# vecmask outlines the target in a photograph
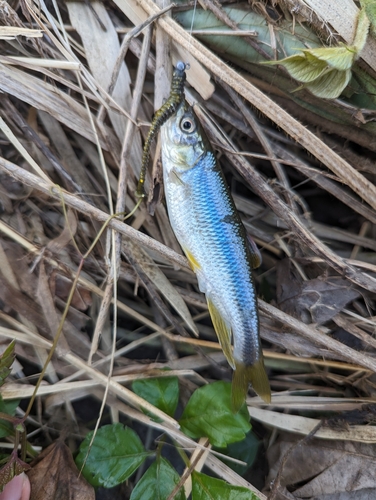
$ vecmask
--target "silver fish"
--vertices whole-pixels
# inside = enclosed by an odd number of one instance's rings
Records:
[[[235,206],[222,172],[206,137],[192,108],[184,101],[178,108],[176,112],[162,127],[162,153],[165,193],[170,221],[175,234],[197,277],[200,290],[205,294],[213,324],[223,351],[230,365],[234,370],[232,386],[232,403],[234,411],[238,411],[244,402],[250,382],[258,394],[268,403],[271,399],[270,386],[265,370],[259,335],[259,321],[256,294],[252,277],[252,267],[257,267],[261,261],[261,257],[255,245],[249,245],[246,233]],[[233,350],[231,344],[233,338]]]

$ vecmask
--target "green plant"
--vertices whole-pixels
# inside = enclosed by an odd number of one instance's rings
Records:
[[[137,434],[131,429],[118,423],[101,427],[92,441],[92,433],[88,434],[80,446],[76,461],[77,466],[82,469],[83,476],[94,486],[112,487],[128,479],[144,462],[149,457],[153,457],[153,462],[138,482],[131,495],[131,500],[147,500],[152,499],[167,500],[174,491],[174,498],[181,500],[186,499],[179,475],[171,463],[161,456],[163,445],[159,445],[155,452],[145,450]],[[259,441],[252,434],[247,410],[245,404],[237,414],[233,413],[231,407],[231,384],[220,381],[196,389],[189,400],[179,421],[182,431],[191,438],[207,437],[212,445],[223,454],[245,461],[246,468],[241,469],[236,465],[238,472],[244,472],[251,464],[255,457]],[[170,376],[139,380],[134,382],[132,388],[140,396],[171,416],[175,413],[179,397],[179,386],[177,377]],[[192,500],[220,499],[227,500],[233,499],[256,500],[257,496],[246,488],[236,487],[197,471],[191,473],[192,485]]]

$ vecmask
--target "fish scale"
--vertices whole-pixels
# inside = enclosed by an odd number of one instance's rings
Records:
[[[246,233],[236,210],[224,177],[204,133],[201,129],[197,118],[187,103],[183,102],[172,117],[162,126],[162,158],[166,199],[171,225],[180,244],[197,276],[200,289],[206,295],[213,324],[222,347],[230,365],[234,368],[232,399],[234,411],[238,411],[244,401],[250,381],[258,394],[266,400],[270,402],[270,389],[264,366],[259,336],[259,325],[256,294],[252,276],[252,251],[248,245]],[[234,349],[230,349],[232,337]]]

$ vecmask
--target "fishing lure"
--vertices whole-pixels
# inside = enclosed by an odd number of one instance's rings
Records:
[[[222,349],[230,365],[234,370],[232,388],[232,403],[234,411],[238,411],[244,402],[250,382],[258,394],[268,403],[271,399],[270,386],[265,370],[259,335],[259,322],[256,293],[252,276],[252,269],[261,263],[261,257],[255,244],[249,245],[245,229],[238,214],[224,177],[209,143],[192,108],[182,99],[172,112],[172,116],[161,126],[162,140],[162,157],[165,193],[171,226],[192,268],[196,274],[200,290],[205,293],[211,318]]]
[[[169,98],[158,111],[154,115],[150,129],[144,145],[141,167],[141,171],[136,194],[140,197],[145,197],[144,187],[146,172],[150,157],[150,147],[155,137],[158,133],[161,127],[173,114],[184,99],[184,85],[186,78],[186,64],[179,60],[173,73]]]

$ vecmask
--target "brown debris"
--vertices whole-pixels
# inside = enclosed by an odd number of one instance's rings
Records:
[[[152,197],[149,206],[143,203],[131,218],[125,219],[136,203],[135,192],[144,137],[155,110],[168,95],[170,70],[179,58],[190,63],[186,98],[196,109],[219,158],[247,231],[255,237],[263,255],[263,266],[255,272],[261,316],[261,332],[275,405],[267,408],[256,398],[248,398],[249,408],[257,413],[265,443],[272,434],[269,482],[281,471],[280,498],[319,498],[325,493],[364,493],[375,486],[373,444],[327,441],[329,430],[375,442],[373,399],[376,395],[376,258],[376,211],[374,110],[346,108],[353,125],[342,126],[297,106],[279,87],[279,81],[265,83],[257,72],[248,74],[223,60],[189,34],[151,0],[127,0],[115,3],[57,2],[64,24],[55,22],[56,12],[45,8],[28,1],[8,3],[0,0],[0,25],[41,30],[42,38],[26,38],[20,33],[16,41],[0,40],[0,165],[0,344],[16,339],[17,368],[4,388],[5,398],[30,397],[58,331],[61,335],[29,417],[44,448],[67,425],[83,438],[98,410],[82,417],[82,398],[102,402],[105,386],[109,386],[109,403],[103,407],[106,417],[116,421],[121,415],[171,436],[193,450],[196,444],[181,435],[176,420],[151,407],[129,389],[130,382],[170,367],[179,378],[186,400],[196,386],[230,376],[208,317],[207,305],[172,231],[162,197],[163,189],[158,142],[153,152],[154,171],[147,179]],[[68,447],[59,440],[42,451],[28,474],[32,483],[32,499],[94,499],[93,489],[79,476]],[[250,2],[277,31],[278,19],[269,15],[273,8],[300,23],[311,22],[320,30],[321,18],[300,0]],[[251,486],[210,453],[205,462],[216,474],[235,485]],[[307,436],[318,421],[323,433],[295,448],[281,470],[283,455],[295,442],[292,432]],[[204,0],[205,5],[234,27],[220,2]],[[326,20],[322,33],[338,36]],[[138,410],[144,408],[158,417],[158,423]],[[337,414],[341,405],[355,413]],[[137,33],[128,31],[130,24],[138,26]],[[187,331],[198,333],[198,339],[187,336]],[[107,378],[113,360],[113,378]],[[309,410],[316,418],[303,417]]]
[[[81,476],[74,462],[71,451],[62,441],[56,441],[43,451],[31,465],[31,470],[27,473],[31,484],[31,495],[30,500],[95,500],[95,489],[87,483],[85,479]]]

